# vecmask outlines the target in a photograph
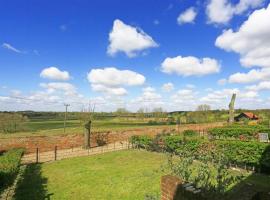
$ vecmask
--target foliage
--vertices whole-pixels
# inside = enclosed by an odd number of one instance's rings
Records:
[[[9,185],[12,184],[13,181],[19,169],[20,162],[23,151],[23,149],[13,149],[6,152],[2,155],[0,157],[0,190]]]
[[[234,125],[232,126],[223,127],[217,128],[213,128],[209,130],[209,133],[213,136],[218,137],[229,138],[233,137],[234,138],[238,138],[241,136],[245,136],[247,139],[256,138],[258,133],[262,132],[264,133],[268,133],[270,137],[270,129],[266,128],[263,126],[258,125],[250,126],[242,126]]]
[[[206,104],[201,104],[203,105],[199,105],[196,110],[199,111],[207,111],[211,110],[211,106]]]
[[[198,136],[198,132],[193,130],[185,130],[184,132],[183,130],[183,135],[189,137],[191,137]]]
[[[131,142],[134,148],[141,148],[148,149],[150,145],[152,142],[152,138],[150,136],[144,135],[135,135],[130,138],[130,142]]]
[[[182,137],[178,135],[169,135],[171,136],[167,136],[163,138],[164,146],[165,150],[169,152],[174,152],[182,143]]]
[[[17,113],[0,113],[0,132],[7,133],[14,133],[18,131],[24,130],[25,129],[24,126],[25,122],[29,121],[27,117]]]

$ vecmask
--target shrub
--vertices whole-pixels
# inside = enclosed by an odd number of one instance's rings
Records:
[[[193,137],[198,135],[198,132],[193,130],[185,130],[184,132],[183,130],[183,135],[189,137]]]
[[[140,135],[134,135],[136,136],[132,136],[130,140],[131,144],[132,142],[133,147],[138,148],[145,148],[145,149],[149,148],[149,146],[152,142],[152,138],[150,136],[144,135],[138,136]]]
[[[171,136],[167,136],[163,138],[164,146],[165,150],[169,152],[175,152],[177,148],[180,148],[178,147],[182,144],[182,140],[181,136],[177,135],[169,135]]]
[[[18,171],[22,154],[23,154],[23,149],[13,149],[6,152],[2,155],[0,157],[0,191],[7,186],[13,183],[13,181]]]

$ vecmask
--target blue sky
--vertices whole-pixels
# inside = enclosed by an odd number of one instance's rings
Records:
[[[20,1],[10,0],[2,2],[0,16],[0,70],[0,110],[63,110],[63,103],[71,103],[71,110],[80,110],[90,102],[96,104],[97,110],[108,111],[121,107],[134,111],[142,107],[149,109],[161,107],[167,110],[194,110],[200,104],[209,104],[213,108],[226,108],[230,97],[233,92],[237,93],[237,108],[269,108],[270,72],[270,38],[270,12],[269,1],[263,0],[240,0],[236,1],[222,0],[193,1],[183,0],[164,1],[160,0],[146,0],[122,1],[118,0],[104,1],[69,0],[61,1]]]

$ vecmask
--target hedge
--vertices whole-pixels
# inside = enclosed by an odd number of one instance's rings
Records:
[[[1,191],[7,186],[11,185],[19,169],[19,167],[21,159],[23,153],[23,149],[13,149],[6,152],[2,155],[0,157],[0,191]]]
[[[177,135],[171,135],[167,136],[162,136],[162,147],[164,151],[171,152],[181,155],[186,155],[193,156],[197,159],[201,158],[203,154],[214,154],[221,153],[224,158],[230,163],[241,165],[253,166],[257,169],[270,174],[270,146],[269,144],[252,141],[233,141],[217,140],[213,141],[193,139],[189,139],[183,140],[181,136]],[[136,147],[143,148],[150,150],[154,150],[151,148],[155,139],[152,139],[148,136],[133,136],[133,141]]]
[[[258,133],[268,133],[270,138],[270,129],[259,126],[253,126],[255,127],[250,126],[244,127],[239,127],[235,126],[237,127],[227,127],[215,128],[209,129],[209,133],[213,136],[215,137],[219,137],[230,138],[230,137],[239,138],[240,136],[244,136],[248,138],[256,138]]]

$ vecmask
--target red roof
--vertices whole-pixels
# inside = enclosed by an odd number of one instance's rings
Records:
[[[258,116],[251,112],[245,112],[242,114],[245,114],[248,118],[253,119],[258,119]]]

